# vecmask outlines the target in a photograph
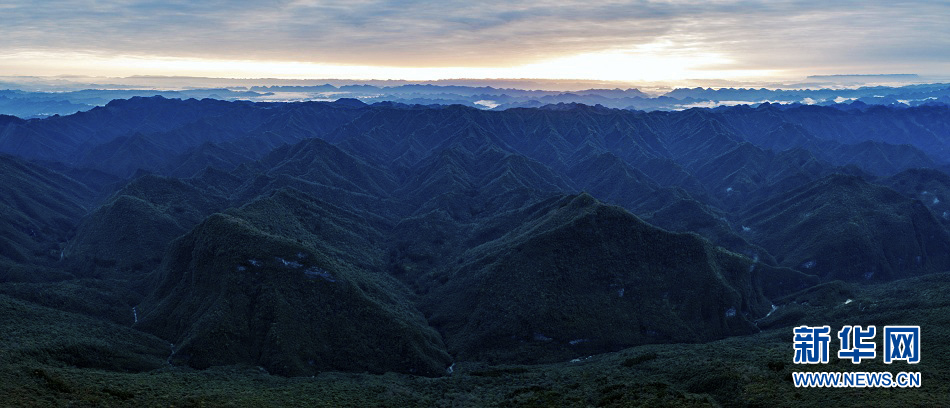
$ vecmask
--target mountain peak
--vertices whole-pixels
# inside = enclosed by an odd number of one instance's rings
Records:
[[[360,108],[368,106],[367,104],[358,99],[352,98],[340,98],[333,102],[333,105],[338,106],[352,108]]]

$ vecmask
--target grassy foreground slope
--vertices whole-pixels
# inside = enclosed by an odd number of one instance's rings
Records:
[[[459,364],[452,375],[436,378],[390,373],[381,375],[322,372],[313,377],[279,378],[252,366],[219,367],[201,371],[171,366],[139,373],[121,372],[121,367],[82,368],[46,346],[58,335],[84,337],[86,343],[124,341],[122,337],[89,328],[99,324],[78,318],[64,326],[69,315],[0,296],[2,308],[31,309],[31,320],[14,322],[7,318],[0,319],[0,401],[9,406],[388,406],[814,406],[945,406],[950,403],[950,374],[940,368],[950,366],[950,346],[944,340],[950,331],[950,272],[875,285],[853,286],[837,281],[787,297],[764,325],[770,327],[760,333],[701,344],[646,345],[576,360],[544,365],[509,365]],[[792,327],[801,324],[817,325],[828,324],[835,330],[845,324],[913,324],[922,326],[922,360],[912,367],[902,363],[883,365],[880,358],[857,365],[831,357],[830,364],[810,367],[792,365]],[[921,371],[923,387],[912,389],[805,389],[793,387],[790,372],[805,371]],[[155,361],[146,343],[138,352],[144,361]],[[55,331],[42,330],[57,326],[63,327]],[[9,335],[15,327],[19,336]],[[139,335],[148,344],[147,335]]]

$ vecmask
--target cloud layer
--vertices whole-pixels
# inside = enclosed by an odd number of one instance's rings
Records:
[[[950,66],[950,6],[945,2],[901,1],[649,1],[554,1],[510,2],[354,0],[236,1],[125,1],[58,0],[41,2],[0,2],[0,52],[8,55],[26,52],[80,52],[105,56],[116,55],[243,60],[293,61],[311,63],[412,67],[507,67],[582,54],[607,52],[685,58],[702,53],[717,56],[700,68],[715,70],[777,70],[807,73],[864,73],[885,72],[944,73]]]

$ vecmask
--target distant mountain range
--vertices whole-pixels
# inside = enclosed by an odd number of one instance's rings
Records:
[[[743,105],[756,106],[764,102],[809,105],[838,106],[842,109],[863,109],[870,105],[905,107],[928,105],[950,106],[950,85],[937,83],[900,86],[884,86],[842,87],[815,77],[811,85],[791,88],[680,88],[661,93],[647,93],[637,89],[580,88],[572,91],[534,90],[530,88],[511,88],[483,86],[415,84],[310,84],[245,85],[229,84],[223,79],[215,81],[220,87],[201,89],[188,88],[179,90],[136,89],[115,85],[90,85],[108,89],[67,89],[51,91],[22,91],[23,85],[16,83],[0,83],[0,101],[0,113],[26,118],[66,115],[104,105],[114,99],[126,99],[137,96],[148,97],[158,95],[166,98],[240,100],[259,102],[305,101],[331,101],[341,98],[358,99],[366,103],[391,102],[413,105],[460,105],[491,110],[503,110],[516,107],[538,107],[560,103],[578,103],[632,110],[680,110],[692,108]],[[865,76],[845,76],[830,78],[836,81],[858,81]],[[515,82],[514,85],[530,86],[532,84]],[[883,80],[892,76],[879,76]]]

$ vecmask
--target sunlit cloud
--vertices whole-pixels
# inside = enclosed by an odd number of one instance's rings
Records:
[[[692,52],[686,53],[674,50],[670,43],[665,44],[650,44],[631,50],[598,52],[574,55],[522,66],[512,69],[513,77],[532,77],[544,79],[572,78],[579,79],[596,79],[612,81],[665,81],[681,79],[705,79],[764,78],[776,75],[776,70],[724,69],[735,61],[715,52]]]
[[[383,79],[498,78],[528,78],[645,81],[714,78],[720,79],[799,78],[811,74],[856,73],[908,73],[929,74],[950,72],[950,3],[919,1],[858,1],[818,2],[803,0],[748,1],[632,0],[602,2],[537,0],[533,2],[487,1],[303,0],[268,2],[212,0],[197,2],[54,0],[40,7],[32,2],[4,2],[0,32],[0,75],[189,75],[243,77]]]
[[[103,75],[107,76],[158,75],[202,76],[236,78],[315,78],[431,80],[467,78],[589,79],[611,81],[666,81],[680,79],[768,77],[775,73],[768,70],[730,70],[713,68],[732,62],[721,56],[709,53],[690,55],[670,55],[650,50],[633,50],[582,54],[509,67],[408,67],[326,64],[303,62],[151,57],[123,55],[115,56],[68,52],[22,52],[0,56],[0,75],[11,75],[27,73],[31,75],[61,75],[63,67],[68,67],[69,73],[76,75]]]

